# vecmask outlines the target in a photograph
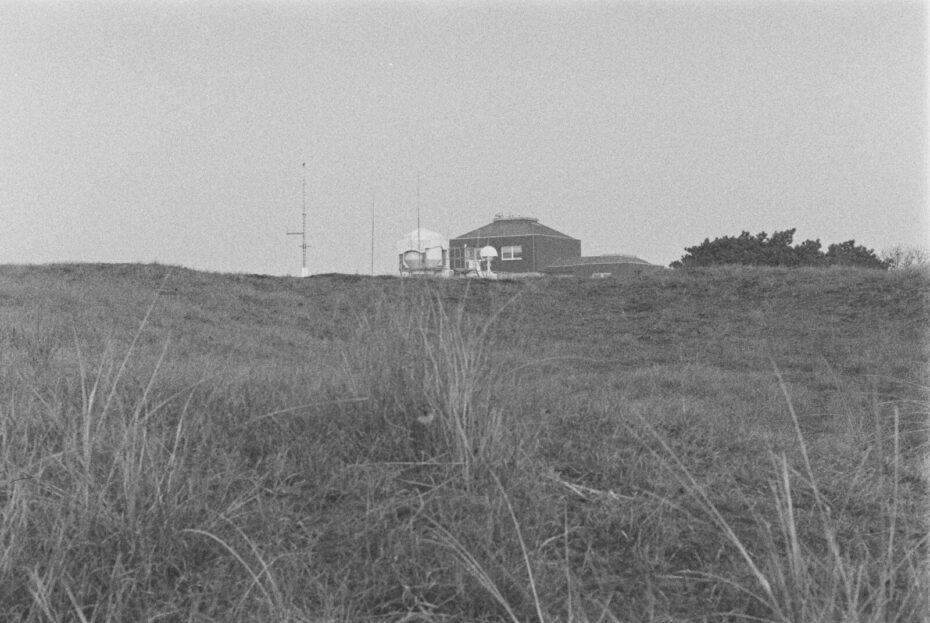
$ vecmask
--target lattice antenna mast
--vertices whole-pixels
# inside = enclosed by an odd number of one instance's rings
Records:
[[[306,277],[310,275],[307,266],[307,251],[308,247],[306,235],[307,231],[306,185],[306,162],[302,163],[303,174],[302,185],[302,230],[298,232],[287,232],[287,235],[301,235],[302,263],[301,277]]]

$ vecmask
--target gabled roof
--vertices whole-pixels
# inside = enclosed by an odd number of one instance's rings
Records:
[[[483,239],[499,237],[508,237],[538,235],[563,238],[575,240],[569,236],[539,223],[537,219],[529,217],[512,217],[508,218],[496,217],[492,223],[458,236],[452,239],[471,239],[476,238]]]
[[[635,256],[613,254],[611,255],[589,256],[570,258],[559,258],[548,266],[548,268],[565,267],[585,265],[612,264],[638,264],[649,265],[649,263]]]

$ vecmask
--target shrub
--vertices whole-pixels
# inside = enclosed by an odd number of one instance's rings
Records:
[[[888,268],[888,264],[876,256],[874,250],[865,247],[861,245],[856,245],[854,239],[837,244],[831,244],[828,248],[828,250],[824,257],[827,264],[832,265],[854,266],[868,268],[880,269],[884,270]]]
[[[901,245],[895,245],[881,251],[881,259],[892,270],[902,269],[919,266],[925,266],[930,264],[930,250],[919,247],[908,247]]]
[[[706,239],[699,245],[686,248],[686,255],[671,264],[671,268],[693,267],[730,264],[765,266],[824,266],[837,265],[884,269],[890,267],[888,261],[878,258],[872,250],[860,245],[856,245],[854,240],[830,245],[826,253],[822,252],[820,240],[808,240],[791,247],[795,228],[768,235],[765,231],[754,236],[745,231],[738,236],[725,236],[712,240]]]

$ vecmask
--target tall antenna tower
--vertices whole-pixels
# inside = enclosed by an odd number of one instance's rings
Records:
[[[301,235],[302,263],[301,277],[309,277],[309,272],[307,266],[307,250],[308,246],[306,238],[306,233],[307,229],[306,224],[307,219],[306,200],[306,162],[302,163],[303,176],[302,183],[302,230],[298,232],[287,232],[287,235]]]

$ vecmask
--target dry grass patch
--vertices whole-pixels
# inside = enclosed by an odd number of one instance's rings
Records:
[[[927,418],[924,276],[840,272],[710,269],[612,281],[545,280],[531,283],[423,282],[334,276],[302,280],[207,274],[156,266],[0,269],[0,586],[0,618],[9,620],[466,621],[917,621],[927,607],[926,476]]]

